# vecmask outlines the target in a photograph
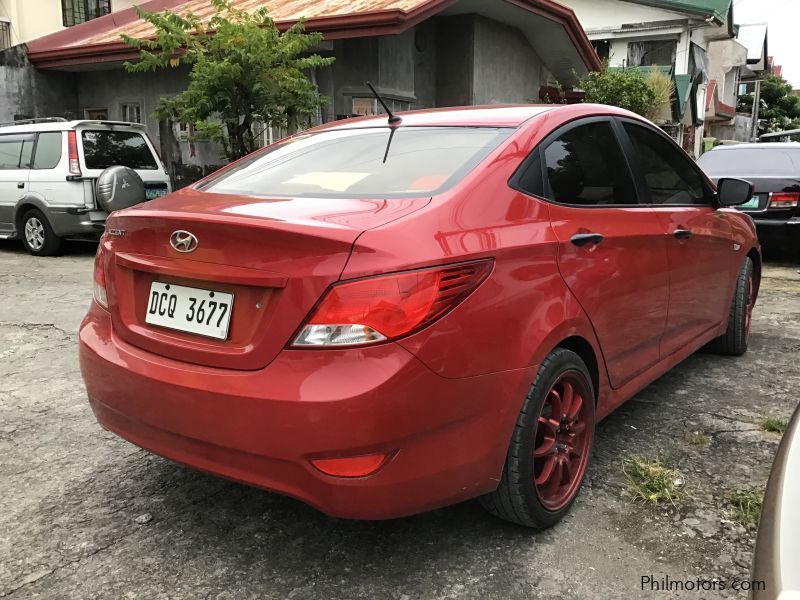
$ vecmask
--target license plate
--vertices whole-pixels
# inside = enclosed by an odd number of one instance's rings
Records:
[[[739,206],[740,209],[759,209],[759,197],[753,197],[747,202]]]
[[[149,324],[221,340],[227,339],[234,297],[233,294],[153,281],[150,291],[145,322]]]
[[[152,189],[146,189],[146,200],[150,200],[167,195],[167,190],[159,188],[154,188]]]

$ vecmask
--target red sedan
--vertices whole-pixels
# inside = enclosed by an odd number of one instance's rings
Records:
[[[300,499],[331,515],[361,519],[395,518],[476,497],[495,515],[531,527],[550,527],[570,509],[587,470],[596,422],[677,363],[708,343],[724,354],[744,354],[761,271],[760,251],[751,218],[731,208],[753,197],[750,183],[724,178],[716,188],[662,131],[631,113],[601,105],[474,108],[412,112],[390,122],[381,117],[331,123],[272,145],[175,194],[112,214],[98,250],[94,275],[94,300],[80,330],[80,360],[90,402],[100,424],[131,442],[180,463]]]

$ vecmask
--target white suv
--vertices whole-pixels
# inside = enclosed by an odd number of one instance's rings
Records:
[[[69,121],[53,118],[22,121],[0,125],[0,238],[21,238],[27,250],[34,255],[52,255],[59,251],[63,237],[96,238],[103,232],[108,211],[96,197],[95,183],[102,171],[111,166],[120,165],[134,169],[144,182],[148,200],[171,192],[169,177],[145,131],[145,126],[140,124],[106,121]]]

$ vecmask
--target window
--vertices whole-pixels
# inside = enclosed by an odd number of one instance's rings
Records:
[[[513,130],[508,128],[448,127],[372,128],[336,130],[299,136],[277,144],[222,172],[201,186],[202,191],[225,194],[325,198],[372,198],[379,199],[430,196],[452,186],[502,143]]]
[[[541,197],[545,197],[542,176],[542,169],[541,154],[538,147],[532,154],[523,168],[515,179],[513,186],[528,194]]]
[[[648,186],[652,203],[666,205],[705,205],[711,203],[701,176],[695,169],[688,158],[668,140],[657,132],[629,123],[624,123],[624,127],[629,135],[634,148],[635,160],[637,161]]]
[[[634,186],[621,149],[609,122],[605,121],[576,126],[563,134],[545,148],[544,157],[549,187],[548,196],[553,201],[566,204],[595,205],[636,204],[637,200]]]
[[[374,97],[352,97],[352,115],[363,116],[371,116],[383,114],[383,109]],[[383,99],[394,113],[411,110],[411,102],[407,101],[397,100],[388,98]]]
[[[82,23],[105,15],[111,12],[110,0],[61,0],[62,8],[63,26],[68,27]]]
[[[610,45],[611,45],[609,40],[595,40],[591,42],[594,49],[600,59],[604,61],[610,59]]]
[[[667,66],[673,66],[675,63],[677,44],[677,40],[659,40],[655,41],[634,42],[628,43],[628,56],[627,65],[631,67],[652,66],[656,65]]]
[[[62,132],[39,133],[32,169],[54,169],[60,162],[62,154]]]
[[[34,140],[34,136],[29,134],[13,134],[0,136],[0,169],[7,170],[25,169],[29,168],[30,156]]]
[[[85,109],[85,118],[89,120],[96,120],[105,121],[109,120],[108,113],[108,109],[104,108],[98,108],[94,109]]]
[[[121,105],[122,121],[136,123],[142,123],[141,112],[141,105],[138,103],[124,103]]]
[[[6,49],[12,46],[11,39],[11,23],[0,16],[0,50]]]
[[[714,177],[727,176],[740,177],[758,173],[762,176],[769,176],[794,178],[800,170],[800,151],[789,146],[785,150],[757,146],[755,147],[733,147],[708,151],[699,158],[698,163],[706,173]]]
[[[82,132],[82,136],[85,164],[88,169],[105,169],[114,165],[120,165],[136,169],[157,169],[157,163],[142,134],[126,131],[98,130],[87,130]]]

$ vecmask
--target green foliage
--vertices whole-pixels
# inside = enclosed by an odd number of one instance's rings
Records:
[[[660,100],[657,96],[656,92],[648,82],[648,78],[642,72],[631,69],[606,69],[602,71],[589,73],[581,82],[580,86],[586,93],[586,102],[611,105],[626,109],[643,116],[650,116],[658,109]]]
[[[174,68],[184,63],[191,66],[189,86],[185,91],[171,98],[163,98],[157,110],[158,118],[194,124],[198,135],[220,143],[227,158],[234,160],[258,148],[256,122],[293,127],[308,119],[325,101],[307,75],[308,70],[328,67],[334,60],[310,52],[323,39],[320,33],[306,33],[302,21],[281,34],[263,7],[252,13],[234,8],[230,0],[208,0],[216,12],[209,22],[205,22],[192,13],[180,15],[168,10],[156,13],[137,10],[140,17],[152,24],[156,30],[155,39],[138,39],[123,35],[123,41],[140,51],[140,61],[124,65],[130,73]]]
[[[760,424],[765,431],[782,434],[787,430],[789,420],[783,417],[769,416],[763,419]]]
[[[754,530],[758,527],[762,508],[764,493],[764,489],[756,488],[751,488],[747,489],[734,491],[730,496],[731,515],[733,520],[744,526]]]
[[[674,505],[678,501],[686,499],[686,493],[683,487],[684,483],[683,476],[678,470],[667,466],[661,459],[649,459],[642,457],[630,457],[623,460],[622,469],[626,484],[628,494],[647,503],[657,504],[663,501],[667,501]]]
[[[780,77],[769,74],[761,84],[761,104],[758,118],[768,120],[767,131],[774,132],[800,128],[800,97],[792,95],[792,86]],[[753,95],[739,97],[737,109],[742,112],[752,113],[754,99]]]

